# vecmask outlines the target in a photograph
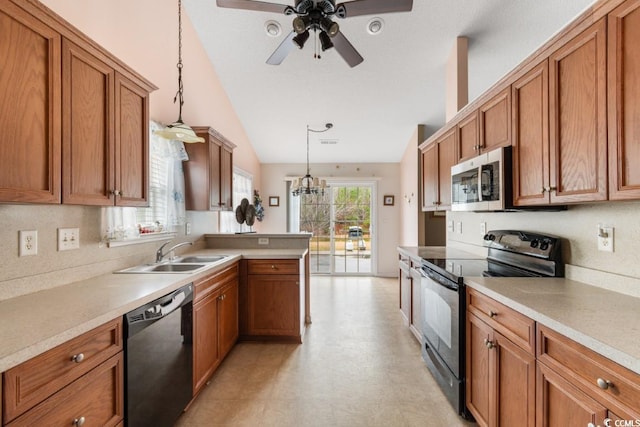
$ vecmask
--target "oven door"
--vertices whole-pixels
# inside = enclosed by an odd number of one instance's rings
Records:
[[[423,276],[421,281],[422,315],[422,331],[430,350],[435,352],[457,378],[461,378],[460,341],[461,328],[460,321],[460,289],[457,284],[424,267],[421,272]]]

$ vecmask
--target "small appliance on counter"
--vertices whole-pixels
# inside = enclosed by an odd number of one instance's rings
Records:
[[[464,277],[480,276],[525,277],[561,277],[565,274],[561,256],[561,241],[557,237],[522,231],[505,230],[489,231],[483,238],[488,246],[488,256],[484,258],[469,259],[455,258],[423,258],[421,267],[417,271],[420,275],[420,283],[422,303],[423,358],[432,374],[456,411],[465,418],[472,418],[465,406],[464,386],[465,370],[465,344],[466,304],[464,284]]]

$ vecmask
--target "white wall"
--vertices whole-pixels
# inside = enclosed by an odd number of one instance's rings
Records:
[[[378,237],[377,244],[378,249],[377,266],[377,275],[393,277],[397,275],[397,248],[400,237],[400,204],[404,201],[400,192],[400,163],[382,163],[378,164],[311,164],[311,176],[324,178],[339,177],[350,178],[360,180],[375,180],[377,184],[377,219],[374,225]],[[287,205],[286,182],[286,177],[298,177],[304,175],[306,170],[306,164],[262,164],[261,188],[256,188],[260,191],[265,207],[265,219],[257,225],[257,231],[265,233],[281,233],[286,232]],[[280,207],[268,207],[268,196],[280,196]],[[393,195],[395,199],[395,206],[383,206],[383,195]]]

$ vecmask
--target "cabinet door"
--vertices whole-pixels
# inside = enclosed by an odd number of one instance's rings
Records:
[[[2,61],[0,83],[0,126],[2,132],[0,139],[0,202],[60,203],[61,191],[60,173],[61,133],[61,68],[60,35],[55,31],[10,2],[1,2],[0,7],[0,57]]]
[[[479,136],[478,113],[479,112],[475,111],[474,112],[462,119],[457,126],[458,132],[458,162],[477,156],[479,153]]]
[[[551,369],[542,363],[537,362],[537,371],[536,412],[536,427],[549,427],[586,426],[590,423],[597,425],[602,425],[607,413],[605,408],[572,385]]]
[[[627,1],[608,15],[608,54],[609,148],[609,198],[613,200],[640,199],[640,101],[640,44],[640,0]]]
[[[220,207],[224,210],[230,210],[234,207],[232,205],[233,183],[233,158],[232,151],[224,146],[221,149],[220,178]],[[249,203],[253,203],[252,199]]]
[[[550,89],[550,202],[555,203],[581,202],[607,200],[607,156],[606,71],[606,19],[602,19],[564,45],[549,57],[550,77],[549,81]]]
[[[437,206],[438,210],[447,210],[451,205],[451,192],[452,188],[451,179],[451,167],[456,164],[456,138],[455,133],[453,130],[438,140],[438,204]]]
[[[149,127],[148,98],[148,91],[142,88],[120,74],[116,72],[115,79],[115,188],[117,190],[116,205],[121,206],[148,206],[148,131]]]
[[[193,378],[194,395],[199,391],[209,378],[219,363],[220,359],[218,337],[218,292],[214,292],[193,306],[194,338],[194,357]]]
[[[495,426],[511,426],[534,427],[535,423],[536,368],[536,361],[534,355],[528,353],[497,332],[494,332],[494,339],[495,347],[489,350],[498,358],[495,364],[496,370],[495,376],[496,380],[495,401],[496,407]]]
[[[548,203],[549,197],[545,190],[549,185],[549,150],[548,69],[548,62],[545,60],[512,84],[513,112],[513,189],[514,205],[519,206],[538,205]]]
[[[209,144],[209,192],[210,210],[219,210],[221,205],[222,198],[221,185],[221,170],[220,166],[222,158],[221,150],[221,146],[217,141],[213,140]]]
[[[300,336],[300,323],[299,308],[300,299],[299,294],[299,276],[287,275],[249,275],[248,280],[248,334],[253,335]]]
[[[238,283],[235,277],[232,282],[227,285],[221,290],[218,298],[219,302],[218,306],[219,310],[218,316],[219,322],[218,326],[219,330],[219,347],[221,360],[226,355],[233,346],[237,340],[239,331],[238,326]]]
[[[492,99],[481,107],[478,112],[480,124],[480,140],[479,145],[481,151],[488,151],[498,147],[502,147],[511,145],[511,95],[510,88],[506,88]]]
[[[439,183],[438,158],[438,144],[434,142],[423,150],[421,154],[422,171],[422,211],[428,211],[435,210],[438,202]]]
[[[493,372],[491,365],[489,350],[486,343],[493,339],[493,330],[473,314],[467,311],[466,330],[466,374],[465,393],[466,405],[480,426],[489,426],[491,421],[492,409],[495,405],[496,396],[492,391],[495,386],[492,376]]]
[[[115,197],[114,144],[114,69],[95,56],[71,42],[63,39],[62,49],[63,59],[63,150],[63,203],[68,204],[96,205],[105,206],[113,205]]]

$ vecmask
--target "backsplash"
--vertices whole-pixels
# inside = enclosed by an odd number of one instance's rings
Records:
[[[638,253],[640,249],[640,202],[604,202],[606,203],[570,206],[567,211],[549,212],[447,212],[447,224],[453,221],[455,231],[447,230],[448,244],[459,245],[469,245],[474,252],[482,249],[483,243],[481,225],[486,222],[486,230],[501,229],[512,229],[538,232],[555,235],[563,238],[563,258],[567,266],[566,277],[627,293],[640,294],[640,263],[638,263]],[[597,244],[598,224],[614,227],[614,252],[598,251]],[[462,233],[457,232],[461,224]]]
[[[144,262],[152,262],[156,249],[164,242],[160,241],[109,248],[101,242],[101,233],[100,226],[101,208],[95,207],[60,205],[0,205],[0,242],[0,257],[2,264],[0,271],[0,301],[6,299],[78,281]],[[213,212],[199,212],[187,211],[187,219],[191,224],[191,234],[186,237],[184,227],[180,227],[174,242],[191,241],[204,247],[203,234],[218,232],[218,214]],[[59,227],[79,228],[80,242],[80,249],[60,252],[57,249],[57,231]],[[37,230],[37,255],[18,257],[19,230]]]

